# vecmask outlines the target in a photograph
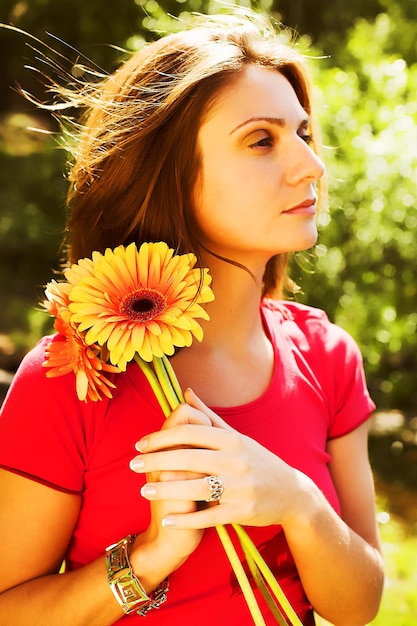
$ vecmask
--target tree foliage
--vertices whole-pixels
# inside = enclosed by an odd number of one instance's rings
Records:
[[[325,309],[331,318],[351,332],[362,348],[371,391],[379,406],[411,409],[417,405],[415,374],[417,367],[417,300],[414,256],[417,222],[416,120],[417,58],[415,32],[416,0],[370,0],[367,4],[356,0],[264,0],[256,5],[310,38],[313,54],[325,57],[313,63],[325,143],[330,193],[330,214],[321,230],[316,251],[293,268],[307,302]],[[34,42],[11,31],[0,31],[0,54],[8,60],[0,82],[2,116],[0,120],[0,285],[2,304],[0,315],[0,367],[14,368],[24,352],[45,329],[45,319],[33,307],[41,295],[41,286],[59,264],[59,248],[64,222],[65,181],[63,176],[65,156],[50,136],[28,134],[23,127],[32,125],[55,131],[54,122],[40,115],[9,88],[17,81],[41,97],[35,74],[21,72],[26,58],[31,65],[38,54],[26,45]],[[60,0],[59,8],[50,0],[4,0],[0,9],[0,21],[18,26],[45,41],[75,61],[84,55],[109,72],[121,58],[118,50],[107,43],[132,51],[148,40],[179,27],[190,11],[213,13],[225,9],[215,0],[118,0],[117,5],[98,1]],[[47,36],[49,31],[76,50]],[[248,6],[250,1],[232,3]],[[41,56],[37,63],[44,66]]]
[[[395,27],[388,14],[380,14],[373,24],[361,19],[351,32],[344,53],[344,68],[329,65],[317,75],[325,138],[330,194],[330,221],[322,231],[317,252],[317,268],[314,278],[305,279],[305,289],[309,302],[325,307],[333,319],[352,333],[361,345],[373,394],[380,405],[410,408],[417,405],[415,374],[417,363],[417,291],[414,268],[417,224],[417,155],[415,149],[417,138],[417,105],[414,97],[417,87],[417,65],[408,66],[400,55],[391,51],[391,34]]]

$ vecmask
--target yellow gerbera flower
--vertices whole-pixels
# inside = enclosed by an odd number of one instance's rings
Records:
[[[76,285],[85,277],[92,274],[94,270],[94,262],[103,256],[97,252],[93,252],[93,260],[86,258],[80,260],[78,264],[74,264],[63,272],[68,282],[58,282],[54,280],[50,281],[46,286],[45,293],[47,300],[43,302],[44,306],[53,317],[63,317],[68,323],[71,315],[68,309],[69,301],[69,295],[73,287]]]
[[[68,306],[69,302],[69,294],[71,290],[71,286],[66,283],[59,283],[53,280],[46,285],[45,294],[47,298],[43,303],[44,306],[52,316],[58,318],[67,311],[69,316]]]
[[[150,363],[154,357],[173,354],[176,347],[190,346],[193,334],[198,340],[202,340],[202,328],[195,318],[210,319],[201,304],[211,301],[214,297],[209,285],[211,280],[207,270],[193,269],[197,258],[192,254],[176,255],[164,242],[142,244],[139,251],[134,243],[126,247],[120,246],[113,250],[107,249],[103,255],[96,253],[89,265],[80,270],[72,266],[72,275],[65,277],[74,279],[75,286],[70,291],[68,308],[71,313],[71,323],[77,325],[79,333],[85,334],[84,341],[89,345],[97,344],[108,348],[110,362],[123,370],[136,354]]]

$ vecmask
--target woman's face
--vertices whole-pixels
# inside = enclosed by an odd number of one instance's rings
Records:
[[[253,270],[264,265],[269,258],[278,253],[307,249],[315,243],[317,237],[316,222],[316,183],[325,170],[323,164],[309,146],[309,125],[308,116],[300,104],[292,87],[286,78],[277,71],[250,64],[233,82],[222,89],[204,119],[198,133],[198,146],[201,156],[201,168],[194,190],[194,213],[199,241],[212,252],[244,264]]]

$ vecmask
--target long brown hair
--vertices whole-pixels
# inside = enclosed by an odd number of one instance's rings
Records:
[[[69,175],[67,238],[66,242],[67,262],[72,263],[99,250],[135,241],[138,245],[145,241],[164,241],[178,252],[194,252],[199,258],[199,244],[192,230],[192,192],[200,164],[196,140],[202,117],[208,110],[217,93],[248,64],[256,64],[279,71],[290,81],[302,106],[313,119],[310,82],[304,59],[265,18],[249,12],[244,16],[202,16],[192,27],[149,44],[126,60],[116,71],[94,85],[85,83],[77,93],[67,92],[72,106],[82,107],[84,112],[77,125],[76,142],[73,148],[74,159]],[[265,295],[281,294],[283,289],[290,286],[287,272],[288,254],[274,256],[267,265],[264,278]]]

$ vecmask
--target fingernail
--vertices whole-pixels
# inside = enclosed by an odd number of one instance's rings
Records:
[[[147,497],[152,497],[156,495],[156,489],[154,486],[145,484],[141,489],[141,495],[146,498]]]
[[[147,438],[142,438],[135,444],[135,448],[139,451],[141,452],[142,451],[148,446],[148,442],[149,443]]]
[[[144,463],[143,459],[139,458],[135,458],[131,460],[129,464],[131,470],[132,469],[134,471],[139,471],[143,469],[144,467]]]
[[[170,528],[175,527],[176,523],[174,518],[169,516],[162,519],[162,526],[165,528]]]

